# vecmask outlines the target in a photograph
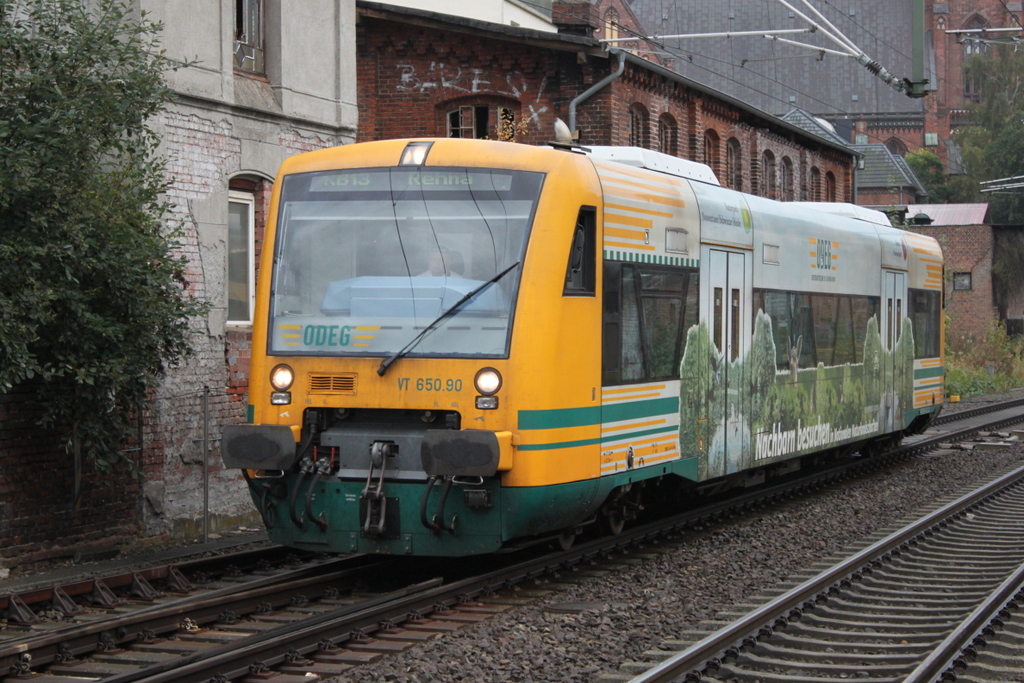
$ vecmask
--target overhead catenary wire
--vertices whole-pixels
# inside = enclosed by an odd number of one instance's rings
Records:
[[[626,33],[636,38],[637,42],[646,41],[656,49],[641,51],[645,53],[666,55],[674,58],[688,61],[693,68],[699,69],[717,78],[782,105],[792,106],[792,102],[780,96],[736,79],[728,74],[692,60],[694,52],[681,47],[667,45],[658,38],[639,33],[630,27],[613,21],[614,28],[621,33]],[[817,103],[835,115],[848,116],[852,114],[850,110],[834,102],[826,101],[811,93],[795,87],[789,82],[784,82],[775,77],[759,72],[760,76],[766,81],[780,86],[810,102]],[[705,60],[731,68],[744,68],[747,63],[770,60],[747,59],[740,63],[716,58],[703,51],[699,56]],[[819,46],[808,46],[815,52],[806,54],[778,57],[773,59],[789,59],[799,57],[820,57],[821,49],[827,49]],[[853,23],[901,56],[908,57],[895,47],[880,39],[857,22]],[[539,9],[550,9],[534,2],[523,0],[522,4]],[[828,6],[836,8],[829,0],[823,0]],[[560,16],[569,17],[569,13],[563,11]],[[641,52],[635,48],[629,48],[633,52]],[[846,52],[844,56],[853,57]],[[552,14],[558,14],[557,9]]]
[[[614,26],[618,31],[629,34],[654,46],[658,50],[643,50],[649,53],[666,55],[676,59],[689,60],[693,67],[705,71],[709,74],[783,105],[790,105],[791,103],[776,95],[739,81],[728,75],[692,61],[692,55],[682,48],[670,47],[661,42],[640,34],[630,27],[614,21]],[[820,99],[812,94],[793,87],[791,83],[784,83],[776,78],[764,75],[764,79],[790,90],[810,101],[815,102],[842,115],[850,115],[849,111],[832,103]],[[743,68],[745,64],[740,64],[712,57],[704,52],[701,56],[711,61],[733,68]],[[523,4],[540,9],[549,9],[539,4],[523,0]],[[569,17],[569,13],[563,11],[560,16]],[[639,50],[630,48],[634,53]],[[804,57],[817,55],[800,55]],[[554,14],[559,11],[555,9]]]

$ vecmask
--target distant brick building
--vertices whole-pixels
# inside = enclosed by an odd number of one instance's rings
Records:
[[[939,241],[945,255],[945,275],[944,298],[946,313],[949,319],[949,331],[947,340],[954,348],[984,338],[993,323],[1015,320],[1010,326],[1019,325],[1024,312],[1020,291],[1010,291],[993,276],[993,264],[1000,241],[1009,233],[1019,233],[1022,228],[993,226],[986,223],[987,204],[968,204],[964,205],[912,205],[907,207],[907,219],[923,214],[931,219],[931,225],[917,225],[913,230],[933,237]]]
[[[784,200],[852,201],[854,153],[840,141],[823,138],[698,84],[626,50],[612,49],[585,34],[583,21],[596,19],[586,8],[570,13],[576,3],[555,3],[553,14],[556,24],[563,16],[565,33],[555,34],[358,0],[357,46],[360,141],[404,137],[499,137],[501,122],[514,125],[517,141],[535,145],[552,139],[555,117],[576,125],[581,145],[636,145],[709,164],[725,186]],[[593,30],[607,31],[607,26],[599,23]]]
[[[923,203],[927,199],[928,194],[921,182],[903,157],[894,153],[886,145],[875,144],[873,145],[852,145],[853,149],[861,155],[857,171],[857,204],[885,211],[891,208]]]

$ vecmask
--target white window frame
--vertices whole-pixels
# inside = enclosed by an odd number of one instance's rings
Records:
[[[227,326],[252,326],[255,300],[255,196],[251,193],[239,191],[229,191],[228,199],[229,205],[233,203],[246,205],[248,209],[248,228],[247,232],[248,248],[248,260],[247,269],[249,298],[247,320],[232,319],[228,314]],[[230,286],[231,282],[230,261],[230,235],[226,241],[227,246],[225,264],[225,309],[226,313],[230,311]],[[230,233],[230,225],[227,227]]]

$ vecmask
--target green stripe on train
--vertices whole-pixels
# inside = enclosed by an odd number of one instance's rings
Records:
[[[518,426],[519,430],[536,429],[550,429],[587,426],[662,415],[679,413],[679,397],[669,397],[639,401],[633,401],[602,406],[545,410],[520,410],[518,416]]]
[[[940,365],[939,367],[923,368],[914,370],[914,379],[916,380],[929,378],[940,377],[944,375],[944,368]]]
[[[672,425],[671,426],[622,434],[610,435],[599,438],[560,442],[545,444],[528,444],[516,446],[519,451],[538,451],[591,445],[655,435],[673,433],[678,432],[678,426]]]

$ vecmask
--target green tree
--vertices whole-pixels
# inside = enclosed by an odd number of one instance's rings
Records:
[[[158,48],[158,27],[121,0],[0,0],[0,263],[0,392],[33,380],[45,412],[42,426],[62,430],[69,450],[77,446],[103,472],[125,458],[120,454],[129,423],[127,412],[139,405],[169,367],[190,353],[189,317],[202,313],[202,306],[187,293],[185,259],[174,255],[178,235],[164,225],[166,176],[156,152],[158,139],[148,123],[173,97],[162,76],[173,65]]]
[[[909,153],[905,156],[905,160],[928,191],[930,199],[933,203],[946,203],[953,193],[953,189],[949,184],[949,176],[945,173],[945,169],[942,161],[936,153],[928,149],[920,149]]]
[[[972,80],[980,91],[980,102],[969,106],[969,125],[959,128],[955,137],[961,147],[963,160],[970,178],[974,199],[980,198],[979,185],[981,181],[1024,175],[1024,53],[1011,46],[991,45],[985,53],[973,56],[964,65],[965,77]],[[1024,194],[1019,191],[1003,194],[985,194],[984,199],[990,203],[989,220],[994,223],[1013,224],[1024,223]]]

